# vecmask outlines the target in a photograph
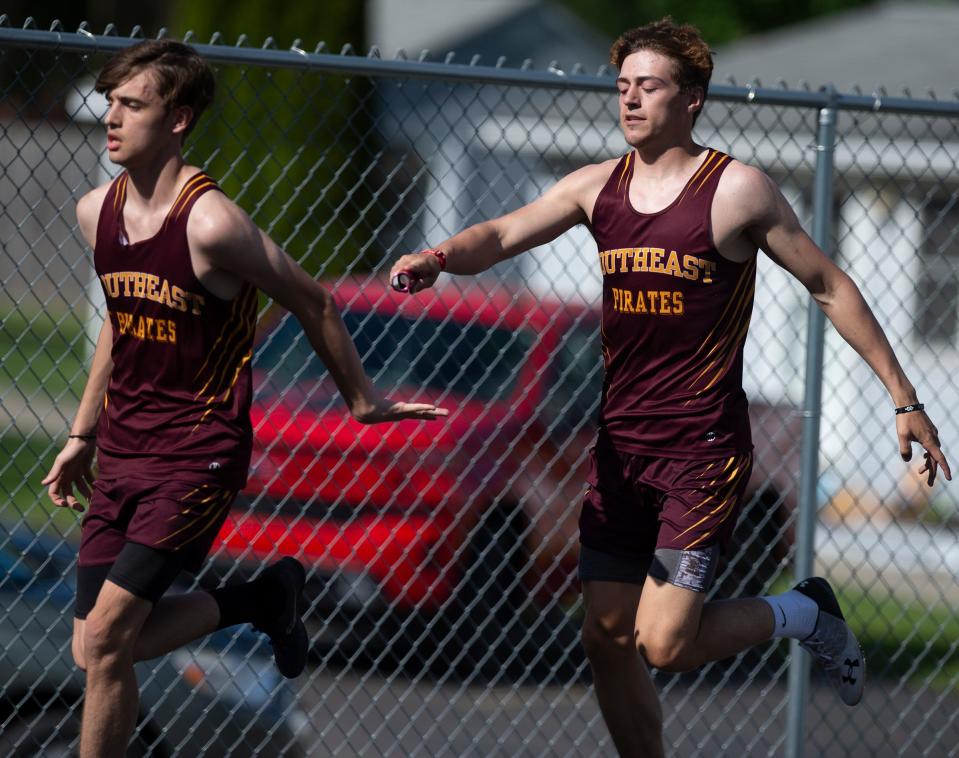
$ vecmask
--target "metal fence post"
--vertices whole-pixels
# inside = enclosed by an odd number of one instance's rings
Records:
[[[799,579],[811,576],[813,569],[819,464],[819,447],[825,325],[825,315],[816,303],[810,299],[808,311],[807,343],[800,472],[799,507],[797,530],[797,549],[795,559],[795,577]],[[829,103],[819,111],[819,123],[816,147],[817,151],[813,203],[813,241],[832,258],[834,187],[834,155],[837,112],[832,103],[835,91],[829,87]],[[787,747],[789,758],[801,758],[803,751],[809,670],[809,657],[801,654],[798,641],[790,640],[789,693]]]

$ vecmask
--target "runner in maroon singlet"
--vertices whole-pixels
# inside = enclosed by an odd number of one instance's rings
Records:
[[[703,553],[710,545],[727,546],[751,469],[751,437],[742,376],[743,348],[752,310],[756,265],[755,256],[737,262],[720,256],[713,242],[710,215],[716,190],[731,158],[709,148],[702,153],[698,167],[670,204],[654,213],[635,210],[629,197],[637,156],[629,152],[616,165],[593,205],[590,227],[598,246],[603,279],[602,350],[606,366],[598,442],[581,523],[581,543],[589,550],[629,559],[652,555],[656,549],[698,552],[697,575],[671,577],[673,582],[700,592],[707,588],[715,566],[715,551]],[[649,491],[651,499],[641,518],[630,517],[633,501]],[[660,509],[653,500],[659,492],[670,494]],[[636,471],[625,477],[618,472],[631,465]],[[635,488],[637,492],[621,498],[617,493]]]
[[[779,190],[764,173],[692,141],[692,127],[704,103],[712,70],[711,53],[695,28],[663,20],[622,34],[610,52],[617,68],[621,125],[631,151],[621,158],[587,166],[568,175],[536,201],[508,215],[469,228],[429,250],[401,257],[390,272],[398,289],[415,292],[432,285],[441,271],[470,275],[553,239],[577,224],[586,224],[596,240],[603,279],[602,343],[605,374],[598,435],[580,521],[580,569],[586,608],[583,637],[601,710],[618,751],[624,756],[662,756],[662,709],[646,666],[681,672],[731,656],[774,637],[794,637],[815,656],[847,705],[859,702],[863,691],[865,662],[827,581],[811,577],[780,596],[705,602],[720,551],[727,546],[750,470],[752,449],[742,377],[743,345],[751,316],[757,253],[760,249],[804,284],[839,332],[875,372],[892,397],[901,456],[909,461],[913,441],[925,448],[923,471],[931,487],[940,468],[947,479],[952,476],[934,428],[857,286],[807,237]]]
[[[156,234],[131,242],[123,221],[131,175],[124,173],[108,187],[97,219],[94,262],[104,292],[113,340],[111,352],[112,368],[97,429],[98,478],[92,507],[84,520],[79,567],[112,567],[127,541],[178,554],[188,570],[198,571],[238,490],[245,485],[251,450],[250,399],[250,362],[257,310],[257,289],[244,282],[235,296],[225,300],[204,287],[192,269],[187,227],[193,207],[208,192],[220,189],[204,172],[196,172],[184,182]],[[166,489],[150,496],[150,507],[143,506],[144,492],[159,483],[179,482],[183,492],[170,498]],[[90,609],[81,602],[77,616],[83,619]],[[139,588],[129,580],[121,585],[135,594]]]
[[[101,207],[95,244],[95,266],[104,291],[114,339],[112,353],[113,367],[99,427],[98,466],[101,478],[116,479],[128,476],[163,479],[180,472],[207,474],[214,470],[223,483],[236,489],[245,485],[251,449],[250,400],[250,361],[257,314],[257,288],[245,281],[231,299],[222,298],[206,288],[193,271],[187,233],[193,207],[208,193],[221,191],[215,181],[203,172],[196,172],[184,182],[156,235],[131,243],[123,219],[131,177],[126,172],[110,185]]]
[[[124,756],[138,713],[134,662],[162,655],[214,630],[246,622],[269,636],[280,673],[295,678],[305,666],[308,640],[302,620],[305,570],[293,557],[285,557],[248,582],[180,595],[164,595],[179,570],[198,571],[238,490],[245,485],[251,450],[251,359],[259,288],[294,313],[357,420],[365,423],[442,417],[446,412],[431,405],[394,402],[375,393],[330,296],[221,192],[214,180],[182,159],[182,142],[214,95],[213,72],[191,47],[169,40],[141,42],[116,54],[103,69],[96,84],[110,104],[105,119],[109,159],[127,169],[118,179],[83,196],[76,207],[80,230],[91,247],[108,308],[70,438],[44,481],[55,504],[84,510],[75,493],[90,499],[82,530],[73,643],[74,659],[87,674],[80,744],[82,757]],[[95,481],[90,470],[96,448],[99,471]]]

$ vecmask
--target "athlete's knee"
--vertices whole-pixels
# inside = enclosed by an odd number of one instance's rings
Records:
[[[85,670],[114,666],[132,661],[138,629],[133,629],[127,618],[108,609],[103,611],[98,605],[90,614],[85,621],[81,640],[79,644]]]
[[[700,665],[696,654],[695,639],[676,631],[659,631],[654,628],[643,632],[638,645],[639,651],[649,665],[663,671],[673,673],[681,673],[695,669]]]
[[[624,624],[613,617],[587,613],[581,629],[581,641],[587,657],[594,663],[611,659],[620,659],[624,656],[636,654],[635,630],[632,624]]]
[[[112,665],[119,661],[123,657],[125,652],[124,638],[102,617],[92,615],[87,618],[80,646],[82,652],[83,666],[84,670],[100,668]]]

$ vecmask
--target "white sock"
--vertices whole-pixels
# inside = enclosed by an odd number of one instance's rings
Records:
[[[806,595],[796,590],[791,590],[779,595],[767,596],[759,598],[771,606],[775,617],[775,628],[771,638],[780,638],[785,637],[799,639],[803,639],[812,634],[818,618],[819,608],[816,602]]]

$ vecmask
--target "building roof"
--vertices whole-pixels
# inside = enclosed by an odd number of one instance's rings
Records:
[[[959,86],[955,41],[959,36],[959,2],[891,0],[785,27],[766,34],[755,35],[717,49],[713,82],[745,84],[756,80],[769,87],[784,81],[791,88],[833,84],[841,91],[851,91],[857,86],[867,94],[883,86],[889,94],[901,94],[907,87],[913,96],[927,97],[930,90],[943,99],[953,99]],[[400,48],[415,58],[426,48],[435,60],[454,50],[457,62],[467,62],[478,53],[484,65],[493,65],[501,55],[507,57],[507,66],[518,66],[529,57],[540,70],[556,60],[565,71],[580,62],[587,73],[593,73],[606,62],[610,42],[555,2],[548,0],[367,0],[367,40],[386,57],[393,57]]]
[[[450,50],[456,53],[456,62],[468,63],[474,55],[479,55],[481,65],[495,65],[500,56],[504,56],[508,67],[520,67],[526,59],[531,59],[535,69],[544,69],[555,61],[563,70],[571,70],[576,63],[582,64],[584,73],[594,73],[607,62],[610,42],[564,8],[547,0],[367,0],[367,44],[378,47],[383,57],[393,57],[400,48],[411,58],[419,57],[421,51],[428,50],[433,59],[442,59]]]
[[[930,89],[942,99],[952,99],[959,84],[959,59],[956,54],[956,40],[959,36],[959,3],[901,2],[881,3],[781,28],[771,33],[753,36],[717,49],[713,83],[727,83],[730,77],[741,86],[757,78],[764,86],[773,86],[784,80],[790,88],[798,88],[804,81],[814,88],[831,83],[840,91],[848,92],[858,85],[867,95],[882,85],[890,95],[899,95],[908,87],[913,96],[927,98]]]
[[[452,43],[457,42],[493,25],[533,4],[537,0],[367,0],[367,42],[380,48],[383,56],[392,57],[400,48],[413,58],[425,49],[446,52]]]

